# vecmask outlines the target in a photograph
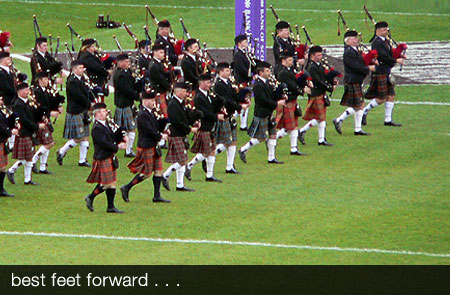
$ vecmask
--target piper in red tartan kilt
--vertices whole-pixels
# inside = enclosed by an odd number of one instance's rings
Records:
[[[7,118],[4,112],[0,110],[0,197],[14,197],[14,195],[7,193],[4,187],[4,181],[6,174],[8,162],[8,157],[5,145],[9,144],[8,143],[8,138],[12,135],[18,135],[18,131],[15,125],[15,114],[10,114]],[[0,97],[0,107],[4,108],[4,103],[2,97]]]
[[[323,56],[322,53],[322,48],[319,46],[312,46],[309,51],[309,61],[306,70],[310,73],[314,87],[311,90],[303,118],[305,120],[309,122],[299,130],[299,139],[302,144],[305,144],[305,135],[307,130],[314,126],[318,126],[318,145],[329,146],[333,146],[326,139],[325,133],[326,127],[326,109],[324,96],[326,95],[326,91],[332,92],[337,85],[337,79],[334,85],[329,82],[325,73],[324,67],[321,62]]]
[[[358,37],[358,33],[352,30],[345,33],[344,38],[345,45],[343,58],[344,62],[345,77],[344,78],[344,93],[340,103],[343,106],[347,106],[347,109],[337,118],[333,119],[333,123],[337,132],[342,135],[342,125],[344,120],[351,115],[355,115],[354,132],[355,135],[371,135],[365,132],[361,127],[364,106],[364,99],[362,91],[362,84],[364,79],[369,72],[375,71],[375,65],[366,66],[361,53],[357,47],[359,42]]]
[[[170,201],[161,197],[160,192],[163,170],[161,150],[158,143],[163,137],[167,140],[167,135],[162,133],[167,122],[167,118],[162,118],[158,119],[155,115],[156,100],[154,92],[148,93],[144,92],[142,99],[142,107],[138,114],[137,121],[139,135],[137,147],[137,154],[134,160],[127,165],[132,173],[136,175],[129,183],[121,187],[122,197],[125,202],[129,202],[129,192],[134,186],[148,178],[154,173],[153,178],[154,193],[153,202],[157,202],[170,203]]]
[[[95,121],[91,132],[94,146],[94,160],[91,172],[86,181],[89,183],[97,183],[97,185],[91,193],[85,197],[86,206],[91,212],[94,211],[93,203],[96,196],[105,191],[106,193],[108,205],[107,210],[108,213],[124,213],[115,207],[114,202],[116,191],[116,184],[118,161],[115,155],[119,149],[126,149],[126,142],[118,142],[119,138],[113,131],[107,122],[106,122],[108,114],[105,103],[98,103],[93,106],[93,110]]]
[[[200,131],[195,134],[194,141],[191,151],[197,155],[186,165],[186,170],[185,174],[187,179],[191,181],[191,173],[193,166],[202,161],[206,160],[206,176],[205,180],[209,182],[223,182],[215,177],[214,178],[215,152],[216,147],[215,142],[216,122],[225,120],[224,114],[218,113],[224,104],[224,98],[211,96],[209,92],[212,85],[212,76],[209,74],[204,74],[199,77],[199,86],[194,101],[196,109],[197,109],[203,113],[203,117],[201,121]]]
[[[375,24],[375,34],[371,41],[372,43],[372,49],[378,51],[378,65],[376,65],[375,70],[372,74],[369,88],[365,94],[365,98],[372,99],[372,100],[364,109],[364,114],[362,120],[362,125],[366,125],[366,120],[368,112],[372,109],[385,102],[385,114],[384,125],[387,126],[401,127],[402,125],[393,121],[392,118],[392,114],[394,106],[395,94],[394,86],[390,80],[391,70],[397,63],[403,65],[406,55],[402,54],[399,58],[395,59],[392,52],[392,48],[387,38],[389,32],[388,23],[383,21],[382,21]]]
[[[179,191],[195,191],[184,186],[185,165],[188,160],[188,154],[189,142],[186,136],[191,132],[195,133],[198,131],[198,127],[191,127],[196,120],[200,118],[201,113],[186,108],[188,92],[187,94],[188,84],[179,82],[174,85],[174,95],[170,100],[168,106],[168,112],[170,123],[169,146],[165,161],[172,164],[163,174],[162,178],[162,182],[165,189],[170,190],[169,182],[169,178],[173,172],[176,172],[177,183],[176,190]]]

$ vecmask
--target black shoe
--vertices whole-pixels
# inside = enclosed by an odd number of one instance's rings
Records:
[[[64,156],[60,154],[60,150],[58,149],[56,153],[56,159],[59,165],[63,165],[63,160]]]
[[[169,200],[167,200],[161,197],[157,197],[159,198],[153,198],[152,201],[154,203],[162,202],[163,203],[171,203],[171,201]]]
[[[302,156],[306,156],[308,154],[304,153],[303,153],[297,150],[298,151],[292,152],[291,150],[290,155]]]
[[[247,131],[248,128],[247,127],[243,128],[241,126],[240,131]]]
[[[126,186],[127,185],[124,185],[120,187],[121,192],[123,200],[126,202],[129,202],[129,191]]]
[[[192,168],[188,168],[187,164],[185,170],[185,176],[190,182],[192,179],[191,174]]]
[[[114,207],[115,208],[109,208],[107,209],[107,213],[124,213],[124,211],[122,211]]]
[[[193,192],[195,192],[195,191],[194,189],[190,189],[186,187],[182,187],[182,188],[177,187],[176,190],[177,191]]]
[[[226,170],[226,174],[242,174],[242,173],[238,171],[233,167],[232,169],[228,170]]]
[[[205,180],[205,181],[210,182],[215,182],[222,183],[223,181],[214,177],[214,176],[210,177],[206,177]]]
[[[163,176],[162,177],[162,182],[163,186],[166,190],[170,191],[169,180],[167,179]]]
[[[394,122],[395,121],[391,121],[389,122],[384,122],[385,127],[386,126],[401,127],[402,125],[402,124]]]
[[[323,142],[318,142],[319,147],[320,145],[325,146],[333,146],[333,144],[327,142],[326,138]]]
[[[93,201],[90,197],[90,195],[89,195],[85,197],[86,207],[92,212],[94,211],[93,202]]]
[[[11,184],[16,184],[15,181],[14,177],[14,173],[12,173],[8,171],[7,170],[6,175]]]
[[[202,168],[205,173],[207,173],[207,165],[206,160],[203,160],[202,163]]]
[[[37,185],[35,186],[39,185],[40,185],[40,184],[31,180],[32,181],[26,182],[23,183],[26,185]]]
[[[367,114],[363,114],[362,120],[361,123],[364,127],[365,126],[367,125]]]
[[[47,170],[39,170],[39,174],[41,174],[54,175],[54,173],[46,169]]]
[[[131,153],[125,153],[124,157],[128,158],[132,158],[136,157],[136,154],[133,152],[129,152]]]
[[[275,158],[275,159],[268,161],[269,164],[284,164],[284,162],[283,161],[279,161],[279,160]]]
[[[34,164],[32,168],[32,172],[36,174],[40,173],[39,172],[39,171],[36,165]]]
[[[337,132],[340,134],[342,134],[342,122],[338,122],[337,119],[333,119],[333,123]]]
[[[245,163],[247,163],[246,154],[245,152],[242,152],[239,148],[238,152],[240,159]]]
[[[355,130],[354,135],[359,136],[369,136],[372,134],[365,132],[365,131],[361,129],[361,130],[357,132]]]
[[[2,189],[4,190],[0,191],[0,197],[14,197],[14,195],[7,193],[6,190]]]
[[[299,130],[298,133],[298,140],[302,143],[300,144],[305,145],[305,136],[306,132],[304,130],[303,132]]]
[[[78,163],[78,166],[83,167],[91,167],[91,164],[90,164],[86,161],[82,163]]]

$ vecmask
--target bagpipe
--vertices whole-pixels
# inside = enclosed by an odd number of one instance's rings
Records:
[[[238,84],[232,72],[229,78],[232,87],[236,93],[237,94],[238,102],[241,104],[250,104],[251,90],[248,83],[247,84],[246,82]]]
[[[130,70],[131,73],[133,78],[135,79],[135,83],[138,83],[143,79],[145,72],[142,71],[139,66],[139,59],[137,56],[133,56],[129,54],[128,53],[128,57],[129,57],[131,61]],[[122,47],[116,35],[111,35],[114,40],[119,50],[120,54],[124,53],[123,52]],[[124,25],[125,27],[125,22]]]
[[[54,82],[54,76],[61,72],[63,68],[62,63],[58,61],[58,57],[57,56],[59,51],[60,45],[60,35],[55,38],[50,33],[47,39],[48,41],[49,51],[48,53],[52,59],[52,61],[49,66],[49,79],[52,80],[50,83]],[[33,15],[33,23],[35,38],[43,37],[36,15]],[[36,63],[38,63],[35,49],[33,52],[33,56]],[[53,50],[53,41],[56,41],[55,50]],[[42,67],[38,71],[42,71]],[[34,65],[37,66],[39,65]]]
[[[288,89],[287,84],[283,83],[276,79],[276,77],[272,74],[271,74],[268,79],[268,83],[273,93],[273,99],[277,101],[287,99]]]
[[[107,124],[114,134],[114,141],[118,144],[122,142],[125,142],[126,132],[125,128],[120,126],[114,121],[111,110],[107,110],[106,124]]]
[[[20,128],[19,119],[19,115],[8,108],[7,109],[6,105],[2,104],[0,107],[0,111],[3,113],[7,120],[7,125],[9,129],[14,129],[14,128],[18,129]],[[2,100],[4,98],[0,96],[0,100]]]
[[[189,124],[194,127],[200,127],[201,123],[201,119],[203,118],[203,112],[199,110],[195,107],[194,102],[193,92],[189,92],[187,96],[184,101],[184,106],[187,111],[188,109],[188,116]],[[185,83],[190,83],[188,82],[187,82]]]
[[[366,66],[372,65],[376,63],[375,62],[378,56],[378,54],[377,50],[369,50],[369,49],[363,42],[362,38],[362,34],[360,31],[358,34],[358,49],[361,53],[364,62]],[[346,30],[347,31],[351,30],[347,24],[341,11],[342,10],[337,10],[338,16],[338,36],[342,35],[341,34],[340,26],[340,22],[342,22]]]

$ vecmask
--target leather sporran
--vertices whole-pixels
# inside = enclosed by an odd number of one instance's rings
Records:
[[[324,95],[324,105],[325,107],[329,107],[331,104],[331,103],[330,99],[328,95]]]
[[[115,155],[112,159],[112,165],[114,169],[118,169],[119,167],[119,161],[117,157]]]

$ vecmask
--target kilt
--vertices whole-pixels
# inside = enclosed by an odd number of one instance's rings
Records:
[[[216,135],[216,139],[215,139],[217,144],[221,144],[230,145],[233,141],[237,141],[237,133],[236,128],[232,128],[230,122],[228,118],[224,121],[219,121],[217,127]]]
[[[294,102],[289,102],[284,106],[277,106],[276,115],[276,120],[277,124],[275,128],[280,129],[284,128],[287,131],[291,131],[297,129],[298,125],[298,118],[295,114],[296,107],[296,103]]]
[[[364,100],[362,92],[362,88],[360,83],[345,83],[344,86],[344,93],[340,103],[340,105],[344,106],[353,107],[360,107]]]
[[[136,129],[136,121],[134,117],[132,112],[131,107],[119,108],[118,106],[115,111],[114,121],[120,126],[124,128],[126,132],[127,131],[130,131]]]
[[[8,164],[8,155],[6,154],[5,147],[5,142],[1,142],[0,145],[0,169],[6,168],[6,167]],[[6,143],[8,142],[7,140]]]
[[[194,142],[192,146],[191,151],[193,153],[200,153],[204,155],[208,155],[215,150],[216,146],[215,145],[215,139],[211,137],[211,132],[209,131],[203,131],[199,130],[195,135],[194,138]]]
[[[46,145],[50,144],[54,141],[52,136],[52,132],[50,130],[48,123],[47,123],[44,129],[39,129],[36,133],[36,139],[35,144],[38,145]]]
[[[117,177],[117,171],[113,166],[113,162],[112,157],[104,160],[94,160],[92,168],[92,170],[86,181],[86,182],[91,183],[106,184],[110,184],[115,182]]]
[[[251,124],[248,130],[248,135],[252,138],[260,139],[263,140],[269,135],[276,135],[276,130],[274,125],[273,127],[270,121],[271,119],[270,115],[269,117],[262,118],[254,116]]]
[[[67,113],[66,116],[63,137],[67,139],[79,139],[85,137],[89,137],[89,125],[85,125],[83,121],[83,114],[73,114]]]
[[[138,147],[136,156],[127,166],[132,173],[135,174],[140,173],[149,176],[155,171],[163,171],[162,158],[160,157],[156,157],[156,147],[146,148],[142,148]]]
[[[162,113],[163,113],[165,118],[168,118],[168,113],[167,109],[168,107],[167,102],[166,93],[158,93],[156,96],[156,100]]]
[[[12,158],[15,159],[22,160],[31,161],[34,155],[35,150],[34,147],[31,137],[26,137],[16,136],[15,139],[14,146],[12,154]]]
[[[327,120],[326,119],[326,108],[324,105],[324,95],[320,95],[322,96],[310,97],[309,96],[308,101],[303,118],[304,120],[309,121],[313,119],[320,121],[318,122]]]
[[[165,162],[170,163],[183,163],[187,162],[188,158],[188,154],[183,140],[184,140],[185,137],[171,137],[170,135],[169,139],[169,143],[168,150],[165,160]]]
[[[371,77],[370,85],[364,96],[368,99],[376,98],[381,99],[387,99],[388,94],[389,95],[394,96],[395,94],[394,85],[391,83],[389,78],[387,74],[377,74],[373,73]]]

